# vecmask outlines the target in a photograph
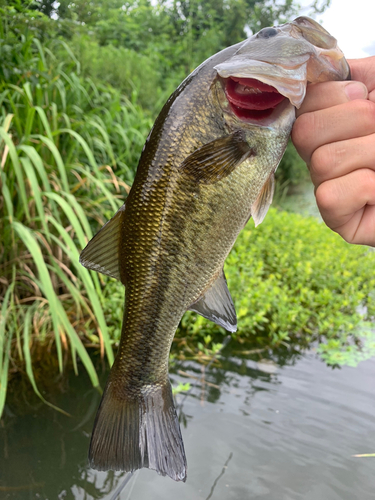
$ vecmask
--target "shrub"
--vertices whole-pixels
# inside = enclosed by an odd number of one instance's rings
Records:
[[[279,346],[283,344],[296,344],[306,348],[317,340],[327,346],[334,344],[344,349],[351,344],[353,355],[361,349],[358,339],[361,335],[358,329],[363,326],[364,321],[372,319],[374,315],[373,293],[375,286],[375,277],[372,272],[375,262],[375,253],[366,247],[349,245],[316,219],[270,209],[262,225],[255,229],[251,220],[241,233],[225,265],[225,272],[238,315],[238,331],[233,335],[237,340],[250,342],[256,346]],[[201,317],[189,312],[183,318],[179,336],[195,339],[209,345],[211,341],[218,343],[225,331]],[[368,344],[367,357],[372,354]],[[327,353],[328,346],[320,351]],[[329,361],[328,355],[324,358]]]

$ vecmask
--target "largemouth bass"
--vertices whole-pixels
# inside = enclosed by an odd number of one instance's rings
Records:
[[[176,480],[186,480],[186,461],[183,443],[168,376],[168,359],[171,343],[184,311],[193,310],[232,332],[237,328],[236,314],[223,271],[224,262],[240,231],[252,216],[256,226],[262,222],[272,201],[275,171],[284,153],[295,117],[295,108],[300,106],[304,98],[307,84],[329,80],[341,80],[349,78],[349,67],[334,38],[312,19],[300,17],[287,24],[263,29],[245,41],[221,51],[200,65],[173,93],[157,118],[144,146],[133,185],[126,202],[83,250],[80,261],[84,266],[118,279],[125,285],[125,303],[121,342],[98,411],[90,444],[89,459],[92,467],[99,470],[111,469],[129,471],[147,467]]]

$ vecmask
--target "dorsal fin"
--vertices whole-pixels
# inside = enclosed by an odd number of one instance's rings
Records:
[[[275,184],[275,177],[273,172],[265,183],[257,198],[253,204],[251,208],[251,214],[254,221],[256,227],[263,221],[272,202],[274,192]]]
[[[199,300],[190,306],[189,309],[198,313],[202,316],[214,322],[220,326],[231,332],[235,332],[237,329],[237,320],[234,305],[229,291],[227,285],[224,271],[222,271],[218,278],[214,282],[212,285]]]
[[[108,275],[121,281],[120,272],[120,258],[119,254],[121,231],[121,225],[123,218],[125,207],[125,203],[116,213],[100,230],[90,241],[81,253],[79,261],[86,268]]]

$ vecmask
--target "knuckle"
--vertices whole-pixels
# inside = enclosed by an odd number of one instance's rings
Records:
[[[305,146],[306,142],[309,137],[314,126],[314,113],[305,113],[297,118],[292,131],[292,141],[295,146],[297,150]]]
[[[362,170],[362,184],[363,188],[367,193],[371,193],[375,192],[375,172],[369,168],[365,168],[360,170]]]
[[[313,153],[311,157],[310,167],[310,171],[312,175],[318,178],[327,176],[327,174],[337,162],[337,158],[335,152],[335,148],[334,144],[327,144],[316,149]]]
[[[351,102],[350,104],[356,114],[361,117],[361,120],[364,125],[372,127],[375,131],[375,103],[368,100],[362,99],[358,99]]]
[[[316,201],[320,211],[327,212],[331,211],[335,207],[337,203],[337,191],[332,188],[332,183],[326,182],[320,185],[316,190],[315,197],[316,195]]]

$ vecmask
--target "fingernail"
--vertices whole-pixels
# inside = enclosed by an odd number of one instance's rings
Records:
[[[362,99],[368,98],[367,97],[368,92],[366,86],[360,82],[351,82],[345,86],[345,92],[349,100]]]

